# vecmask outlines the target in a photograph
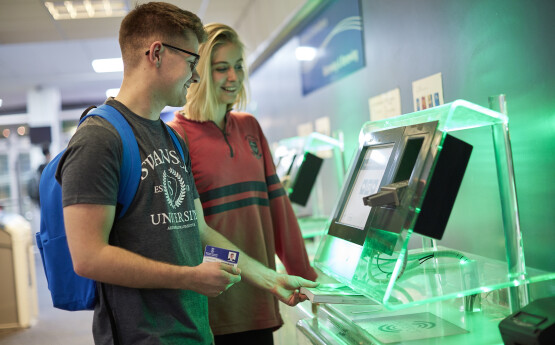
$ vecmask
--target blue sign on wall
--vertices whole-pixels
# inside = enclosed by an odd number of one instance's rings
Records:
[[[316,50],[316,56],[311,61],[301,61],[301,68],[303,88],[303,96],[321,87],[340,79],[349,74],[365,66],[362,30],[362,21],[359,0],[341,0],[334,3],[328,7],[307,26],[299,35],[300,47],[309,47]]]

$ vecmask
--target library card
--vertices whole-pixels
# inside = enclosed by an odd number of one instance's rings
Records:
[[[225,249],[208,245],[207,245],[205,249],[204,255],[203,262],[221,262],[236,267],[238,262],[239,252],[237,251]]]

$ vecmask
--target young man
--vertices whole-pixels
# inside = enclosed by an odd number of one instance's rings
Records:
[[[211,344],[213,338],[208,323],[207,297],[217,296],[242,278],[256,287],[270,291],[286,304],[293,305],[307,298],[297,292],[301,286],[316,286],[316,283],[298,277],[278,274],[240,252],[239,270],[220,263],[202,263],[203,244],[237,250],[235,246],[206,224],[191,170],[188,152],[184,146],[185,162],[181,158],[159,116],[165,105],[181,106],[185,103],[188,86],[200,79],[195,70],[199,43],[204,41],[206,34],[198,16],[166,3],[147,3],[134,8],[122,21],[119,38],[124,66],[124,77],[118,97],[107,99],[107,104],[117,109],[131,125],[138,143],[142,164],[142,176],[135,198],[123,218],[117,220],[117,196],[122,148],[121,140],[115,129],[100,117],[90,117],[79,127],[58,167],[57,176],[62,185],[65,227],[75,270],[78,274],[100,282],[104,286],[94,312],[93,333],[96,344]]]

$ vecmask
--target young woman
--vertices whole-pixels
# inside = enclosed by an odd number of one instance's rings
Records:
[[[246,102],[244,55],[243,46],[236,32],[224,24],[210,24],[204,27],[209,35],[207,41],[200,46],[198,72],[201,77],[199,83],[191,85],[187,97],[187,103],[184,109],[175,113],[174,119],[169,123],[185,140],[189,147],[195,181],[202,203],[207,223],[234,243],[247,254],[275,270],[275,254],[282,261],[288,273],[313,280],[318,276],[310,265],[299,227],[289,200],[277,176],[267,141],[257,120],[249,114],[232,110],[235,105],[244,106]],[[209,299],[210,324],[215,335],[216,344],[240,343],[245,344],[273,344],[273,332],[282,325],[277,299],[268,292],[239,282],[216,298]]]

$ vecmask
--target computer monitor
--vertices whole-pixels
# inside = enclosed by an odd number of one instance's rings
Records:
[[[446,133],[436,131],[438,122],[434,121],[415,125],[406,126],[370,133],[370,137],[360,147],[333,215],[328,234],[362,246],[365,241],[371,241],[373,248],[388,254],[393,252],[400,233],[406,228],[425,236],[441,240],[469,159],[472,146]]]
[[[356,228],[362,230],[364,229],[371,207],[368,207],[361,202],[364,197],[378,192],[382,180],[390,157],[393,150],[393,144],[386,144],[373,147],[366,146],[364,149],[363,158],[360,166],[357,172],[346,200],[346,204],[339,216],[339,222]]]
[[[292,165],[289,175],[290,183],[288,187],[288,193],[290,201],[299,205],[304,206],[306,205],[315,182],[323,162],[323,159],[309,152],[305,152],[304,154],[296,156]]]
[[[366,287],[389,283],[390,274],[394,274],[399,257],[395,253],[401,253],[411,233],[441,240],[469,160],[472,146],[448,133],[438,130],[438,121],[422,123],[369,131],[364,127],[360,135],[360,144],[329,222],[327,235],[323,237],[313,263],[326,274],[345,284],[356,283]],[[367,290],[367,293],[379,300],[384,298],[385,289]],[[405,262],[401,272],[407,267]]]
[[[46,126],[42,127],[30,127],[29,130],[29,135],[31,143],[32,144],[36,144],[41,145],[46,144],[50,144],[52,140],[51,131],[51,127],[49,126]]]
[[[286,190],[289,183],[289,178],[293,165],[297,153],[292,152],[288,152],[288,153],[278,158],[278,162],[276,164],[276,173],[283,185]]]
[[[376,193],[382,185],[391,179],[391,172],[394,159],[404,133],[404,128],[395,128],[377,132],[372,134],[372,138],[360,146],[355,157],[354,162],[348,175],[333,215],[328,234],[362,246],[365,240],[371,207],[364,205],[363,197]]]

